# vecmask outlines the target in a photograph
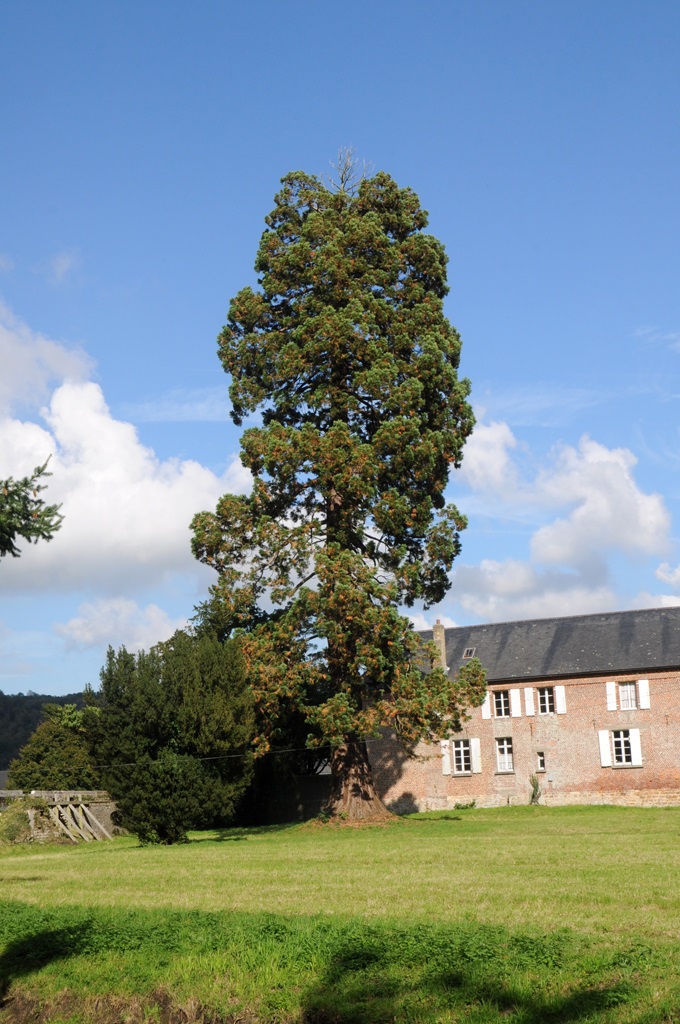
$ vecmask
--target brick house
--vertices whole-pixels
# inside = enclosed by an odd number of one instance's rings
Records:
[[[474,800],[479,807],[529,803],[532,793],[532,775],[539,781],[541,804],[624,804],[644,806],[680,805],[680,607],[666,608],[499,623],[447,629],[438,624],[423,639],[436,641],[444,665],[453,673],[468,659],[477,656],[487,670],[488,693],[482,706],[473,710],[457,736],[436,744],[420,744],[411,758],[392,735],[373,743],[370,748],[376,786],[385,802],[396,811],[442,809]]]

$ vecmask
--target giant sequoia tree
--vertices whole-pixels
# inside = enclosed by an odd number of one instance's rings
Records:
[[[356,818],[385,813],[373,789],[365,741],[383,727],[393,727],[406,743],[448,734],[459,726],[465,708],[482,701],[484,679],[477,663],[453,680],[431,660],[430,671],[424,675],[422,642],[398,607],[422,601],[426,608],[443,597],[465,519],[443,497],[451,466],[457,467],[473,424],[468,381],[457,377],[461,338],[443,315],[447,259],[441,242],[423,232],[428,220],[414,191],[400,188],[385,172],[361,181],[357,187],[327,188],[319,179],[297,172],[284,177],[257,254],[260,290],[245,288],[234,297],[218,346],[223,367],[231,376],[232,419],[239,425],[248,414],[260,412],[261,424],[242,433],[241,460],[255,478],[250,496],[224,495],[214,513],[202,512],[193,519],[193,553],[218,572],[208,612],[228,630],[243,631],[242,647],[259,717],[256,748],[265,753],[277,740],[277,725],[293,711],[306,716],[310,743],[332,746],[332,810]]]

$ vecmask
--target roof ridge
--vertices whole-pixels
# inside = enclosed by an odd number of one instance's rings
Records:
[[[582,613],[565,616],[547,616],[531,618],[505,620],[495,620],[486,622],[444,627],[446,631],[460,630],[493,626],[526,624],[536,622],[563,622],[575,620],[602,618],[608,618],[648,613],[673,612],[680,614],[680,605],[670,605],[651,608],[631,609],[626,609],[619,611]],[[418,630],[419,633],[432,633],[432,626],[426,630]]]

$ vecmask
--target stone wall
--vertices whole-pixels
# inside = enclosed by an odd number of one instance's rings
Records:
[[[65,803],[85,803],[90,812],[103,827],[111,834],[116,827],[111,819],[117,806],[106,791],[74,791],[36,790],[26,793],[20,790],[0,790],[0,807],[10,800],[25,797],[33,797],[43,800],[49,804]]]

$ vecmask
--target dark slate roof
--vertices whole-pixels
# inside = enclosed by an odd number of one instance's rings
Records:
[[[600,675],[680,668],[680,607],[661,608],[498,623],[451,628],[445,630],[447,663],[452,672],[463,664],[463,652],[469,648],[475,648],[475,654],[486,668],[488,681],[544,679],[586,675]]]

